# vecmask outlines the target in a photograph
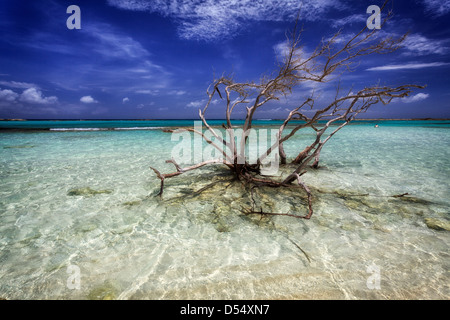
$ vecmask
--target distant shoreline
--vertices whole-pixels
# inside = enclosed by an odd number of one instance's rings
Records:
[[[91,120],[77,119],[73,120],[65,119],[58,120],[54,119],[0,119],[0,132],[69,132],[110,131],[152,130],[161,130],[195,126],[196,123],[201,123],[199,119],[112,119],[101,119]],[[450,127],[450,119],[428,118],[416,118],[414,119],[356,119],[348,125],[358,125],[371,126],[410,125],[414,126],[421,125],[425,126],[436,125]],[[284,121],[284,119],[254,119],[252,127],[256,128],[269,127],[279,127]],[[222,119],[208,119],[209,125],[216,128],[221,128],[226,120]],[[232,127],[237,128],[244,124],[245,119],[232,119]],[[289,123],[288,127],[294,127],[300,124],[304,124],[304,120],[294,120]],[[323,125],[327,120],[320,120],[317,125]],[[331,125],[339,125],[342,121],[335,123]]]
[[[201,121],[201,119],[0,119],[0,121],[173,121],[180,121],[184,120],[188,121],[192,120],[193,121],[197,121],[195,120]],[[375,118],[373,119],[355,119],[352,121],[442,121],[440,120],[449,121],[450,118],[398,118],[400,119],[392,118]],[[256,121],[283,121],[286,119],[253,119]],[[222,120],[224,121],[227,119],[207,119],[207,121],[218,121]],[[232,121],[241,121],[246,119],[232,119]]]

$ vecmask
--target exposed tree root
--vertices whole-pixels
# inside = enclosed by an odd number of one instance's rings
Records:
[[[188,132],[201,137],[201,140],[218,151],[221,158],[204,161],[188,167],[181,167],[173,159],[165,161],[175,166],[176,171],[164,174],[151,166],[161,183],[158,195],[162,198],[165,180],[210,164],[220,164],[228,167],[232,177],[246,185],[251,185],[252,208],[245,210],[245,214],[277,215],[308,219],[313,215],[311,189],[299,178],[306,170],[319,168],[321,149],[341,129],[374,105],[380,103],[386,105],[397,99],[407,97],[415,89],[426,88],[422,85],[408,84],[393,87],[377,84],[357,90],[351,87],[346,93],[340,90],[340,81],[337,85],[335,96],[319,107],[315,106],[317,99],[314,93],[297,104],[291,111],[277,131],[276,135],[269,148],[265,145],[256,155],[256,164],[247,160],[245,150],[250,148],[249,137],[256,114],[268,102],[277,100],[292,93],[295,87],[306,84],[322,84],[332,79],[334,75],[349,71],[367,55],[391,53],[400,48],[407,36],[379,38],[376,29],[368,30],[367,26],[347,39],[339,31],[329,39],[322,41],[312,53],[306,56],[300,44],[301,32],[298,28],[298,17],[293,30],[288,36],[286,51],[278,68],[270,75],[261,77],[260,81],[240,82],[235,81],[232,76],[223,75],[212,82],[206,91],[207,97],[206,104],[199,112],[199,116],[207,131],[203,131],[196,128],[167,129],[166,132]],[[306,216],[284,213],[264,212],[261,208],[257,210],[253,195],[253,187],[266,186],[274,188],[301,188],[307,195],[308,207]],[[283,144],[302,129],[311,129],[315,131],[314,139],[302,147],[292,163],[295,167],[280,182],[272,178],[259,178],[262,161],[272,154],[276,163],[287,164]],[[207,109],[219,101],[224,104],[226,122],[222,125],[225,130],[225,137],[208,123],[206,116]],[[232,112],[237,107],[241,107],[246,113],[241,133],[235,133],[232,123]],[[199,193],[213,186],[211,183],[196,192]],[[400,199],[409,193],[391,196]],[[285,130],[289,125],[292,129],[287,134]],[[389,12],[383,23],[391,17]],[[382,9],[388,4],[385,0]]]
[[[249,209],[244,209],[243,213],[247,215],[254,214],[258,214],[262,217],[267,215],[276,216],[286,216],[305,219],[310,219],[313,213],[312,204],[312,195],[310,189],[301,181],[300,177],[297,173],[297,181],[299,186],[307,193],[308,199],[308,211],[307,215],[303,216],[297,215],[295,214],[285,213],[265,212],[261,207],[258,212],[256,208],[256,202],[254,198],[253,189],[259,186],[264,185],[270,187],[289,187],[291,188],[296,186],[292,185],[288,185],[283,183],[276,183],[273,181],[266,181],[262,179],[256,179],[254,180],[260,184],[255,185],[250,188],[250,194],[252,202],[252,207]]]
[[[160,188],[158,195],[162,197],[164,189],[164,182],[166,178],[169,178],[180,175],[188,171],[192,170],[197,169],[206,165],[212,164],[223,163],[224,161],[220,159],[218,159],[208,160],[189,167],[182,168],[178,165],[174,159],[170,159],[172,160],[166,160],[166,163],[171,163],[175,166],[177,171],[172,173],[162,174],[155,168],[151,167],[150,167],[161,181]]]
[[[391,196],[397,198],[403,197],[407,195],[409,195],[409,193],[402,193],[404,194],[395,195]]]
[[[296,243],[288,237],[286,235],[286,238],[300,250],[305,256],[309,263],[311,263],[311,260],[308,254]]]

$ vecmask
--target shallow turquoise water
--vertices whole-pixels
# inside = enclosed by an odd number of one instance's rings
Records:
[[[448,224],[450,217],[450,121],[379,122],[379,128],[373,128],[373,122],[363,122],[345,127],[323,148],[321,169],[308,172],[303,178],[313,191],[315,213],[310,221],[280,216],[269,218],[242,215],[242,209],[251,205],[248,191],[240,183],[230,184],[226,169],[213,165],[167,180],[163,200],[155,196],[159,190],[159,181],[149,166],[154,166],[164,172],[173,171],[173,167],[165,163],[177,141],[171,141],[171,134],[149,128],[172,126],[173,121],[154,124],[130,122],[81,127],[79,122],[51,128],[131,128],[133,130],[5,131],[0,134],[0,297],[11,299],[230,299],[328,298],[349,299],[449,299],[449,231],[430,229],[425,222],[434,219]],[[306,213],[304,193],[295,190],[259,189],[256,196],[258,203],[267,211]],[[304,134],[284,145],[289,157],[293,157],[311,134]],[[74,288],[68,282],[72,277],[70,266],[79,268],[80,288]],[[212,182],[218,182],[200,194],[194,193]],[[409,192],[410,197],[394,198],[390,196]],[[368,282],[379,279],[379,285],[374,287]],[[300,246],[307,256],[293,244]]]

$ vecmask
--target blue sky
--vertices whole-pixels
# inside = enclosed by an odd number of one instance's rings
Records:
[[[298,9],[302,5],[300,21],[303,26],[302,49],[305,53],[312,52],[322,39],[326,39],[342,28],[343,40],[364,27],[369,16],[366,12],[367,7],[373,4],[381,6],[383,1],[305,0],[242,0],[153,0],[40,1],[0,0],[0,118],[53,119],[197,119],[199,110],[206,101],[206,89],[215,76],[232,72],[236,81],[258,81],[261,74],[269,74],[274,71],[285,41],[285,31],[292,28]],[[341,87],[355,90],[379,83],[393,86],[408,83],[427,85],[426,89],[416,91],[406,98],[395,101],[388,106],[376,105],[362,117],[367,118],[450,118],[450,0],[394,0],[388,6],[393,9],[394,17],[378,31],[380,36],[398,36],[409,31],[409,36],[401,49],[391,54],[365,57],[353,72],[343,74]],[[297,87],[290,97],[266,105],[256,117],[260,118],[282,118],[312,92],[312,85]],[[81,10],[81,29],[67,29],[66,22],[70,15],[65,11],[69,5],[78,5]],[[335,83],[313,87],[323,103],[335,96]],[[215,100],[208,115],[211,118],[224,118],[223,101]],[[243,117],[243,109],[236,111],[235,118]]]

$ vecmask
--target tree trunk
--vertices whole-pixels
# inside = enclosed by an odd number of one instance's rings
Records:
[[[312,145],[308,146],[304,149],[304,150],[300,152],[297,156],[292,162],[292,163],[299,164],[306,158],[311,150],[314,146]]]

